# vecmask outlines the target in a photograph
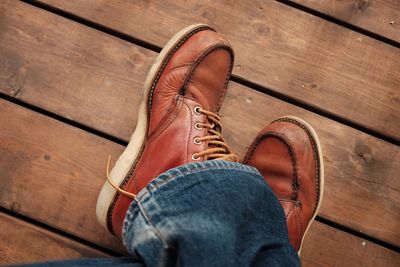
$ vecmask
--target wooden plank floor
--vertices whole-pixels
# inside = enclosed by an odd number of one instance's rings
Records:
[[[8,230],[0,232],[0,264],[30,262],[52,259],[107,256],[125,253],[122,245],[98,225],[95,218],[95,205],[98,193],[104,181],[104,170],[108,153],[117,158],[126,144],[137,120],[136,113],[145,76],[159,50],[176,31],[189,24],[200,22],[208,23],[227,36],[236,50],[235,74],[221,112],[228,141],[241,157],[259,130],[270,121],[282,115],[291,114],[305,118],[315,127],[321,138],[326,166],[326,183],[325,198],[317,221],[312,227],[303,249],[302,261],[305,266],[400,266],[400,148],[400,50],[396,44],[400,31],[379,22],[387,19],[400,18],[400,9],[390,9],[398,2],[381,0],[370,3],[353,19],[340,14],[345,5],[334,5],[334,1],[322,1],[317,5],[310,1],[258,1],[225,1],[221,2],[201,1],[135,1],[131,2],[115,0],[69,1],[42,0],[25,2],[6,0],[0,2],[0,130],[0,228]],[[373,20],[378,6],[383,9],[378,21]],[[32,250],[21,250],[25,241],[33,244]],[[335,23],[330,16],[348,24]],[[47,246],[47,254],[40,251]]]
[[[110,257],[109,255],[103,252],[82,244],[79,242],[50,231],[1,212],[0,213],[0,259],[1,264],[9,264],[33,262],[47,260],[72,259],[95,257],[99,258]]]
[[[392,59],[400,57],[400,53],[398,49],[369,37],[318,18],[275,1],[179,1],[174,0],[134,1],[127,3],[123,0],[64,1],[52,0],[39,0],[42,2],[113,29],[117,31],[160,47],[164,45],[175,32],[194,21],[204,22],[213,25],[216,29],[225,34],[234,47],[236,54],[234,73],[241,80],[250,82],[263,90],[285,95],[292,100],[315,108],[324,113],[349,120],[375,132],[379,132],[393,138],[400,139],[400,104],[398,87],[400,83],[400,61]]]
[[[326,0],[322,1],[304,0],[285,0],[288,1],[292,1],[311,9],[333,17],[360,28],[386,38],[390,39],[395,42],[400,43],[400,20],[399,15],[400,5],[400,1],[396,0],[377,0],[371,1],[367,0],[353,1],[346,1]]]

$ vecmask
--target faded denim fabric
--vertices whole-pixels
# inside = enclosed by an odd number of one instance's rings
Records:
[[[151,181],[147,187],[141,191],[130,207],[124,222],[123,233],[124,243],[130,253],[143,260],[146,266],[294,266],[299,265],[298,257],[288,241],[285,218],[282,208],[263,178],[256,169],[245,165],[223,161],[216,160],[189,164],[170,170]]]
[[[298,255],[289,243],[284,212],[273,193],[257,170],[242,164],[218,160],[214,160],[184,165],[167,171],[150,182],[147,187],[140,192],[129,208],[123,225],[123,242],[132,257],[130,262],[131,266],[243,266],[300,266]],[[62,266],[103,266],[101,259],[87,259],[81,265],[79,260],[64,262]],[[125,266],[130,260],[125,258],[116,258],[113,266]],[[107,259],[103,265],[110,265],[111,260]]]

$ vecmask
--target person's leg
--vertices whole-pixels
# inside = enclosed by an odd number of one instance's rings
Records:
[[[149,185],[140,192],[131,205],[125,219],[123,229],[123,237],[124,243],[130,253],[143,261],[146,266],[300,266],[299,259],[297,254],[289,242],[283,210],[273,193],[257,170],[251,167],[237,163],[215,160],[184,165],[168,171],[151,181]]]
[[[141,263],[137,262],[130,257],[121,257],[119,258],[89,258],[83,259],[67,260],[63,260],[43,262],[35,263],[31,264],[15,265],[11,265],[15,267],[17,266],[34,267],[65,267],[82,266],[89,267],[93,266],[93,267],[97,266],[128,267],[141,267],[145,266]]]
[[[123,233],[124,243],[132,258],[91,259],[45,262],[29,266],[226,266],[300,266],[299,257],[289,242],[283,210],[274,194],[256,169],[242,164],[217,160],[184,165],[168,171],[151,181],[138,195],[130,206],[124,222]]]

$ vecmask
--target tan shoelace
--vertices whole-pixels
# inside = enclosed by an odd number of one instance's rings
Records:
[[[222,137],[221,132],[222,126],[220,122],[220,117],[216,114],[212,112],[204,110],[198,107],[196,112],[204,114],[211,123],[210,124],[202,123],[196,123],[197,127],[202,128],[206,128],[208,132],[207,136],[195,138],[195,142],[199,144],[202,142],[207,142],[209,148],[201,152],[193,154],[193,159],[198,160],[202,157],[204,157],[204,160],[213,160],[211,159],[224,160],[234,162],[238,161],[237,157],[231,150],[226,143],[225,139]]]
[[[204,114],[211,123],[210,124],[204,123],[196,123],[197,128],[206,128],[209,134],[203,137],[198,137],[194,140],[199,144],[203,142],[207,142],[209,148],[201,152],[193,154],[193,159],[198,160],[204,157],[204,160],[224,160],[233,162],[237,162],[237,156],[233,153],[226,143],[225,139],[222,137],[221,132],[222,126],[220,122],[220,117],[216,114],[212,112],[204,110],[198,107],[197,108],[196,112]],[[108,159],[106,171],[107,180],[113,188],[121,194],[133,199],[137,196],[136,195],[121,189],[114,183],[109,175],[109,170],[111,159],[111,154]]]
[[[111,160],[111,155],[109,155],[107,164],[106,173],[107,180],[111,186],[115,189],[121,194],[131,198],[133,199],[137,196],[135,194],[125,191],[120,188],[114,183],[109,175],[109,168]]]

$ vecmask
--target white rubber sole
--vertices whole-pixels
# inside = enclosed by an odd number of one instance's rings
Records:
[[[167,57],[185,37],[198,29],[205,28],[211,28],[207,25],[203,24],[195,24],[187,27],[178,32],[165,46],[155,60],[146,78],[144,89],[138,113],[138,121],[135,130],[131,136],[128,145],[116,162],[110,173],[110,177],[113,182],[118,185],[121,186],[137,160],[143,148],[147,134],[149,119],[148,114],[149,106],[149,102],[152,96],[151,90],[154,82],[164,63]],[[97,219],[104,228],[111,232],[108,223],[108,216],[110,207],[113,203],[118,192],[106,181],[101,190],[97,201],[96,210]]]
[[[281,118],[285,118],[293,120],[303,125],[307,128],[315,142],[318,149],[318,156],[320,167],[319,165],[320,170],[320,174],[319,181],[320,179],[319,188],[319,201],[318,203],[315,211],[312,218],[305,231],[301,241],[301,245],[299,250],[298,253],[300,255],[303,244],[304,239],[312,223],[317,215],[319,210],[321,206],[323,196],[324,186],[324,167],[322,150],[321,146],[320,141],[316,132],[311,125],[307,122],[297,117],[293,116],[285,116]]]

